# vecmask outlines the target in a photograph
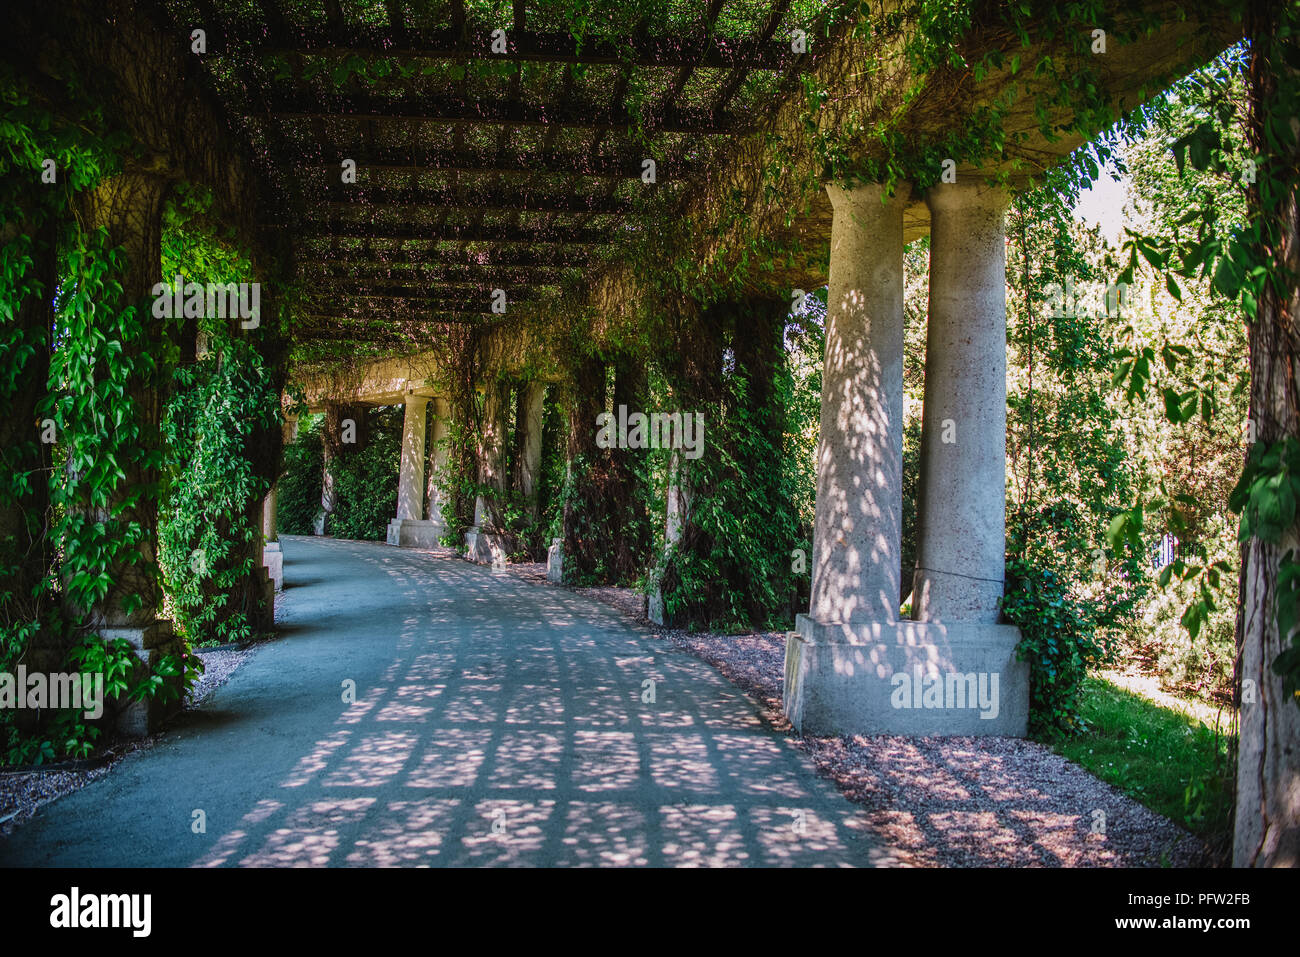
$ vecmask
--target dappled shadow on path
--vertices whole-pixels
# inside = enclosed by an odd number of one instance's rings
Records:
[[[809,760],[762,724],[751,702],[706,665],[633,632],[605,607],[562,590],[538,587],[441,555],[350,543],[312,543],[311,549],[336,549],[340,561],[364,563],[374,580],[364,596],[311,627],[350,629],[383,614],[401,627],[392,659],[321,732],[288,773],[260,790],[262,796],[194,862],[202,866],[743,865],[864,865],[902,862],[866,835],[860,813],[815,776]]]

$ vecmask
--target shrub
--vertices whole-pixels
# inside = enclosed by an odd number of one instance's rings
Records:
[[[326,533],[339,538],[366,540],[385,540],[388,523],[396,516],[397,494],[404,409],[398,408],[380,410],[370,428],[369,439],[364,448],[346,451],[333,461],[335,507],[326,524]]]
[[[1017,657],[1030,667],[1030,733],[1049,738],[1081,731],[1086,728],[1079,712],[1080,693],[1089,668],[1103,663],[1110,655],[1098,625],[1092,603],[1072,596],[1066,583],[1053,569],[1033,565],[1017,555],[1007,559],[1007,587],[1002,606],[1003,615],[1021,629],[1022,637],[1017,649]]]
[[[319,416],[311,422],[301,421],[296,441],[285,446],[283,456],[283,469],[279,483],[277,503],[277,529],[284,534],[310,535],[314,533],[315,522],[321,508],[323,448],[319,427]]]

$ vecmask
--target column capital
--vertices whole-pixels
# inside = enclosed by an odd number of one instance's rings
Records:
[[[900,179],[894,185],[893,192],[886,199],[885,186],[880,183],[865,183],[846,188],[834,182],[829,182],[825,184],[833,209],[846,211],[872,203],[883,206],[907,203],[912,193],[912,183]]]
[[[969,177],[954,183],[937,183],[925,192],[924,198],[928,208],[933,212],[937,210],[945,211],[959,208],[978,209],[997,214],[1004,212],[1012,198],[1011,193],[1003,187],[990,185],[976,177]]]

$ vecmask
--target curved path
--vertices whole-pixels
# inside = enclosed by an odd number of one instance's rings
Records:
[[[279,601],[283,635],[263,647],[198,709],[181,717],[156,746],[124,757],[108,775],[43,809],[0,847],[0,862],[21,865],[111,866],[644,865],[877,865],[901,860],[866,831],[862,813],[815,773],[809,758],[759,720],[754,704],[705,663],[633,629],[613,610],[579,594],[501,576],[443,553],[402,550],[379,544],[285,537],[286,591]],[[356,682],[355,705],[342,701],[347,681]],[[194,834],[195,810],[203,810],[207,831]]]

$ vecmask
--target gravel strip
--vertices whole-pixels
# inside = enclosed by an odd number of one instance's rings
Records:
[[[797,737],[797,745],[811,755],[820,773],[834,781],[845,796],[865,807],[869,826],[892,846],[910,852],[918,865],[958,867],[1197,866],[1207,863],[1205,847],[1192,835],[1039,742],[1007,737],[855,736]],[[734,637],[663,630],[655,633],[708,662],[759,702],[765,719],[780,730],[791,730],[782,708],[785,642],[783,632]]]
[[[117,742],[107,751],[86,762],[67,762],[72,766],[43,771],[0,771],[0,837],[8,836],[13,829],[27,820],[41,807],[109,773],[114,763],[126,754],[151,747],[161,737],[161,733],[141,739]],[[187,710],[195,708],[214,691],[228,680],[232,673],[254,652],[254,648],[224,647],[196,652],[205,664],[205,671],[196,682],[187,701]]]
[[[846,797],[864,807],[868,826],[888,845],[905,853],[913,865],[956,867],[1205,866],[1211,863],[1206,848],[1195,836],[1038,742],[1008,737],[857,736],[795,736],[795,744],[811,756],[820,774],[832,780]],[[644,620],[644,597],[627,588],[574,589],[619,609],[658,639],[666,640],[708,663],[755,700],[765,721],[778,731],[793,731],[782,707],[785,637],[781,632],[733,636],[659,628]]]

